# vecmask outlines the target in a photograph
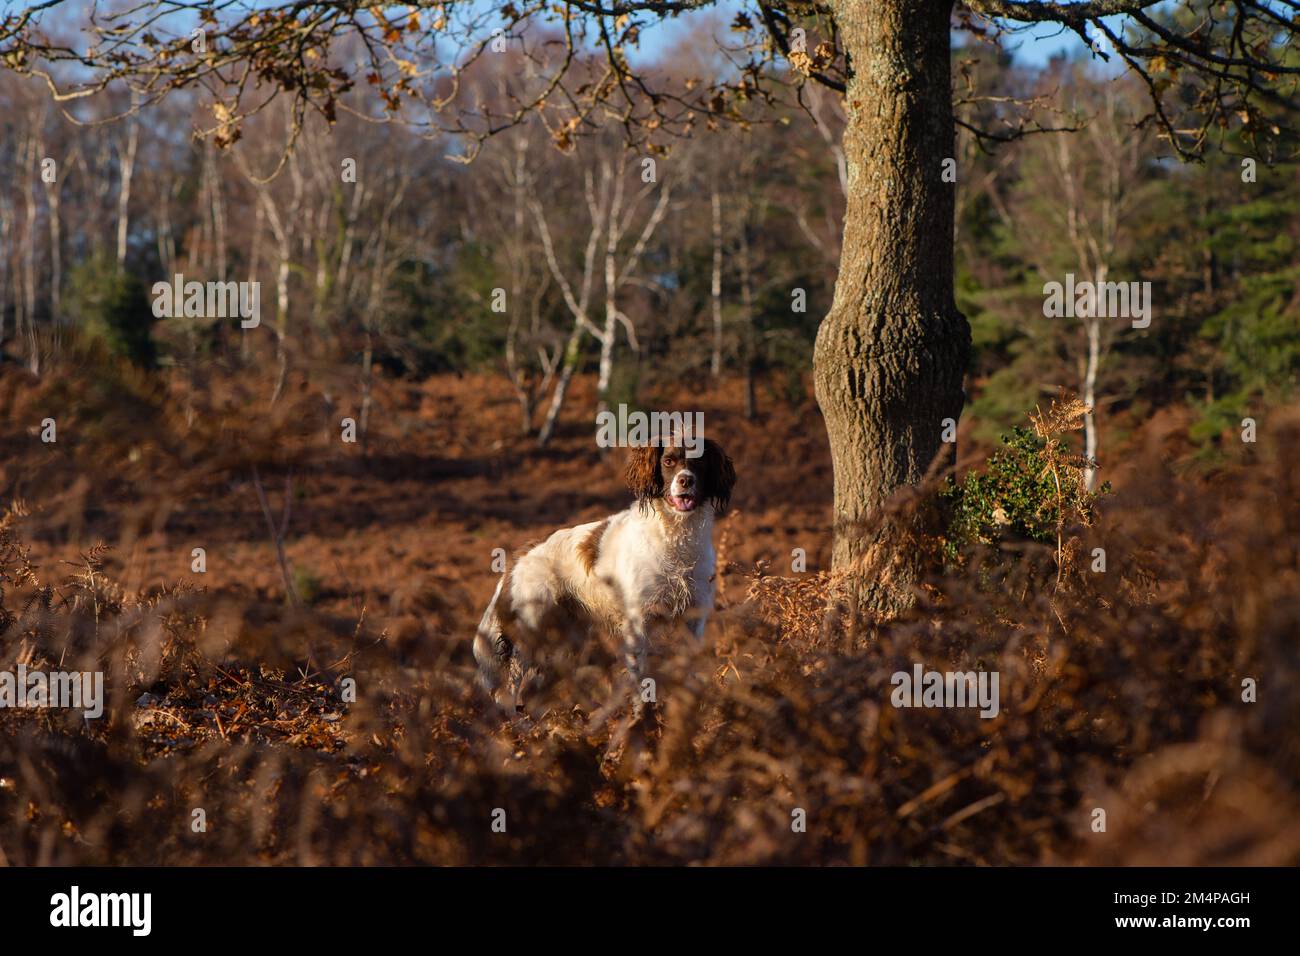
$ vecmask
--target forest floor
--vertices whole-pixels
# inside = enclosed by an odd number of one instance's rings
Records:
[[[503,378],[490,375],[447,376],[417,382],[379,380],[366,443],[346,444],[322,416],[315,431],[256,435],[256,440],[275,445],[258,471],[276,524],[282,520],[286,480],[293,491],[284,543],[296,591],[313,608],[347,617],[364,608],[368,619],[382,618],[402,640],[443,642],[458,661],[497,580],[493,551],[509,554],[558,528],[602,518],[632,501],[622,478],[626,451],[600,452],[593,443],[594,381],[575,380],[559,431],[545,450],[519,431],[520,409]],[[137,423],[120,436],[122,462],[61,449],[77,442],[76,423],[63,427],[53,452],[37,441],[39,419],[28,424],[12,414],[5,426],[32,441],[28,454],[8,457],[0,481],[29,510],[22,526],[35,563],[48,569],[72,563],[93,544],[109,545],[103,569],[131,594],[158,591],[183,581],[215,591],[271,602],[283,600],[286,589],[268,524],[249,468],[225,468],[196,490],[178,488],[172,459],[159,455],[156,474],[133,469],[128,479],[102,483],[139,454],[132,434],[147,442],[151,436]],[[646,402],[646,408],[686,408],[704,413],[706,434],[723,442],[740,474],[731,512],[719,529],[725,599],[731,562],[750,569],[762,560],[789,574],[792,549],[803,548],[810,573],[829,564],[830,458],[820,414],[811,399],[796,407],[772,401],[755,422],[744,419],[740,382],[732,381]],[[202,400],[217,409],[240,400],[226,381],[208,380]],[[400,604],[418,594],[437,595],[438,620]],[[227,439],[240,442],[240,417],[258,415],[255,407],[226,413]],[[206,572],[192,572],[193,548],[205,549]],[[174,409],[186,405],[180,384],[166,399]],[[50,459],[38,474],[29,470],[31,455]],[[336,417],[360,417],[357,409],[339,406]]]
[[[737,464],[733,511],[719,526],[719,609],[704,650],[666,649],[659,664],[668,697],[649,730],[601,705],[609,675],[556,686],[542,713],[509,720],[485,707],[473,684],[469,639],[497,580],[493,556],[626,506],[622,451],[603,454],[591,442],[593,383],[577,380],[559,434],[546,450],[519,432],[519,407],[498,376],[377,379],[365,445],[342,442],[341,419],[359,416],[354,388],[341,373],[295,374],[273,408],[269,381],[232,375],[145,375],[89,358],[38,381],[10,364],[0,376],[0,669],[74,667],[107,673],[107,718],[91,724],[48,711],[0,711],[0,863],[203,863],[605,862],[986,863],[1166,861],[1176,838],[1187,861],[1263,862],[1300,859],[1294,740],[1266,777],[1204,789],[1226,769],[1256,768],[1277,728],[1296,725],[1297,693],[1243,716],[1232,708],[1239,674],[1297,667],[1271,635],[1292,625],[1296,599],[1260,611],[1296,580],[1295,515],[1279,466],[1230,495],[1239,512],[1202,513],[1205,527],[1246,528],[1262,510],[1278,519],[1277,537],[1237,547],[1170,523],[1170,515],[1222,497],[1225,485],[1191,476],[1177,493],[1152,478],[1151,464],[1185,475],[1177,413],[1148,422],[1110,477],[1131,501],[1118,526],[1143,567],[1114,577],[1116,591],[1070,598],[1026,581],[1016,609],[948,593],[883,633],[837,633],[818,618],[830,542],[831,470],[824,429],[811,395],[795,406],[761,391],[759,417],[746,421],[739,381],[644,396],[644,407],[697,410]],[[1007,683],[1020,679],[993,723],[888,709],[889,674],[914,658],[949,667],[996,659]],[[1201,792],[1197,840],[1156,811],[1184,805]],[[1248,585],[1250,608],[1219,592],[1265,558],[1272,571]],[[1112,807],[1113,839],[1088,830],[1096,801]],[[806,839],[793,839],[789,819],[800,808],[813,820]],[[511,815],[508,838],[490,827],[497,808]],[[272,524],[282,533],[288,569],[278,563]],[[57,441],[41,442],[45,419],[54,419]],[[806,576],[791,567],[795,548],[806,555]]]

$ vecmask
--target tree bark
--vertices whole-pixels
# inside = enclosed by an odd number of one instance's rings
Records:
[[[10,238],[12,223],[10,201],[6,198],[0,198],[0,362],[4,361],[4,347],[6,339],[6,318],[10,284],[9,279],[10,270],[8,252],[11,247]]]
[[[557,380],[547,414],[538,436],[539,447],[546,447],[554,433],[572,379],[580,360],[583,334],[583,327],[576,318],[574,325],[564,350],[563,366]]]
[[[1095,316],[1085,320],[1088,348],[1083,388],[1083,400],[1089,410],[1084,415],[1085,437],[1085,456],[1090,463],[1096,460],[1098,451],[1098,437],[1096,425],[1096,382],[1100,359],[1101,320]],[[1084,468],[1085,489],[1089,492],[1095,491],[1096,469],[1090,464]]]
[[[1094,315],[1084,319],[1084,323],[1088,344],[1082,387],[1083,400],[1088,409],[1084,417],[1084,453],[1089,462],[1095,461],[1098,453],[1098,436],[1096,426],[1096,383],[1100,364],[1101,328],[1101,318]],[[1096,469],[1089,464],[1084,470],[1085,489],[1089,492],[1095,491]],[[1108,267],[1104,264],[1098,267],[1094,280],[1098,289],[1103,288],[1108,276]]]
[[[892,491],[921,480],[941,448],[944,419],[958,419],[963,402],[963,380],[970,349],[970,329],[953,298],[954,185],[942,182],[942,161],[955,155],[948,24],[953,0],[835,0],[834,10],[854,72],[846,91],[847,124],[844,139],[848,194],[840,267],[832,307],[818,330],[814,361],[816,393],[827,428],[833,460],[835,528],[833,568],[860,570],[849,576],[850,595],[871,611],[888,614],[906,606],[916,571],[904,542],[906,530],[895,521],[872,521]]]
[[[604,412],[608,407],[609,392],[612,376],[614,350],[616,343],[618,314],[617,299],[619,280],[616,259],[621,234],[624,188],[624,171],[611,168],[607,173],[602,171],[602,178],[608,175],[613,181],[613,194],[607,214],[606,245],[604,265],[605,319],[602,333],[599,337],[601,347],[598,368],[597,393],[597,413]]]
[[[23,273],[25,297],[23,314],[26,320],[27,365],[32,374],[39,376],[41,368],[41,359],[35,321],[36,317],[36,272],[35,263],[37,210],[32,186],[25,184],[23,190],[26,218]],[[43,152],[43,134],[44,112],[34,120],[33,129],[28,138],[25,168],[38,176],[40,160]],[[16,324],[21,335],[23,317],[19,317]]]
[[[61,240],[61,218],[60,203],[63,178],[72,164],[65,161],[63,169],[59,169],[54,182],[46,184],[50,256],[50,304],[52,321],[56,324],[62,319],[61,296],[62,273]]]
[[[723,327],[721,297],[721,286],[723,247],[723,237],[721,217],[720,197],[716,182],[711,189],[712,239],[711,300],[713,331],[713,340],[711,362],[711,375],[716,378],[720,375],[721,369],[723,334]]]
[[[750,225],[751,205],[748,200],[744,203],[740,233],[739,266],[741,281],[742,357],[744,376],[744,413],[746,420],[753,421],[757,416],[756,384],[755,379],[755,323],[753,295],[753,276],[750,251]]]
[[[118,271],[124,270],[128,250],[131,190],[139,140],[139,124],[138,117],[132,116],[129,122],[125,143],[119,145],[119,161],[120,181],[118,199],[117,222],[116,260]]]

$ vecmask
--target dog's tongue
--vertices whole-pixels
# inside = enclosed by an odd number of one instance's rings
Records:
[[[672,500],[674,505],[681,510],[686,511],[694,510],[696,502],[694,497],[682,497],[672,496]]]

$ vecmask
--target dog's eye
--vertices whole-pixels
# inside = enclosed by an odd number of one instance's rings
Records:
[[[677,464],[677,458],[670,456],[664,457],[664,464],[667,466],[672,467]]]

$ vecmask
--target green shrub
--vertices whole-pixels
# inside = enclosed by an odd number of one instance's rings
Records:
[[[322,589],[322,582],[320,578],[313,570],[302,567],[295,567],[292,572],[294,589],[300,600],[307,605],[313,605],[321,595]]]
[[[944,555],[951,562],[960,564],[971,547],[1009,541],[1056,543],[1067,528],[1090,525],[1097,500],[1111,489],[1107,482],[1095,492],[1086,491],[1084,479],[1085,459],[1069,454],[1057,436],[1076,426],[1084,411],[1080,403],[1068,403],[1034,418],[1034,428],[1015,427],[1002,441],[1005,447],[992,455],[983,471],[967,473],[959,483],[950,477],[941,495],[949,505],[948,533],[944,542]]]
[[[66,306],[68,313],[81,331],[103,342],[110,352],[141,368],[151,368],[157,365],[157,352],[152,336],[152,327],[155,321],[149,296],[143,281],[133,274],[121,270],[102,257],[85,262],[70,274]]]

